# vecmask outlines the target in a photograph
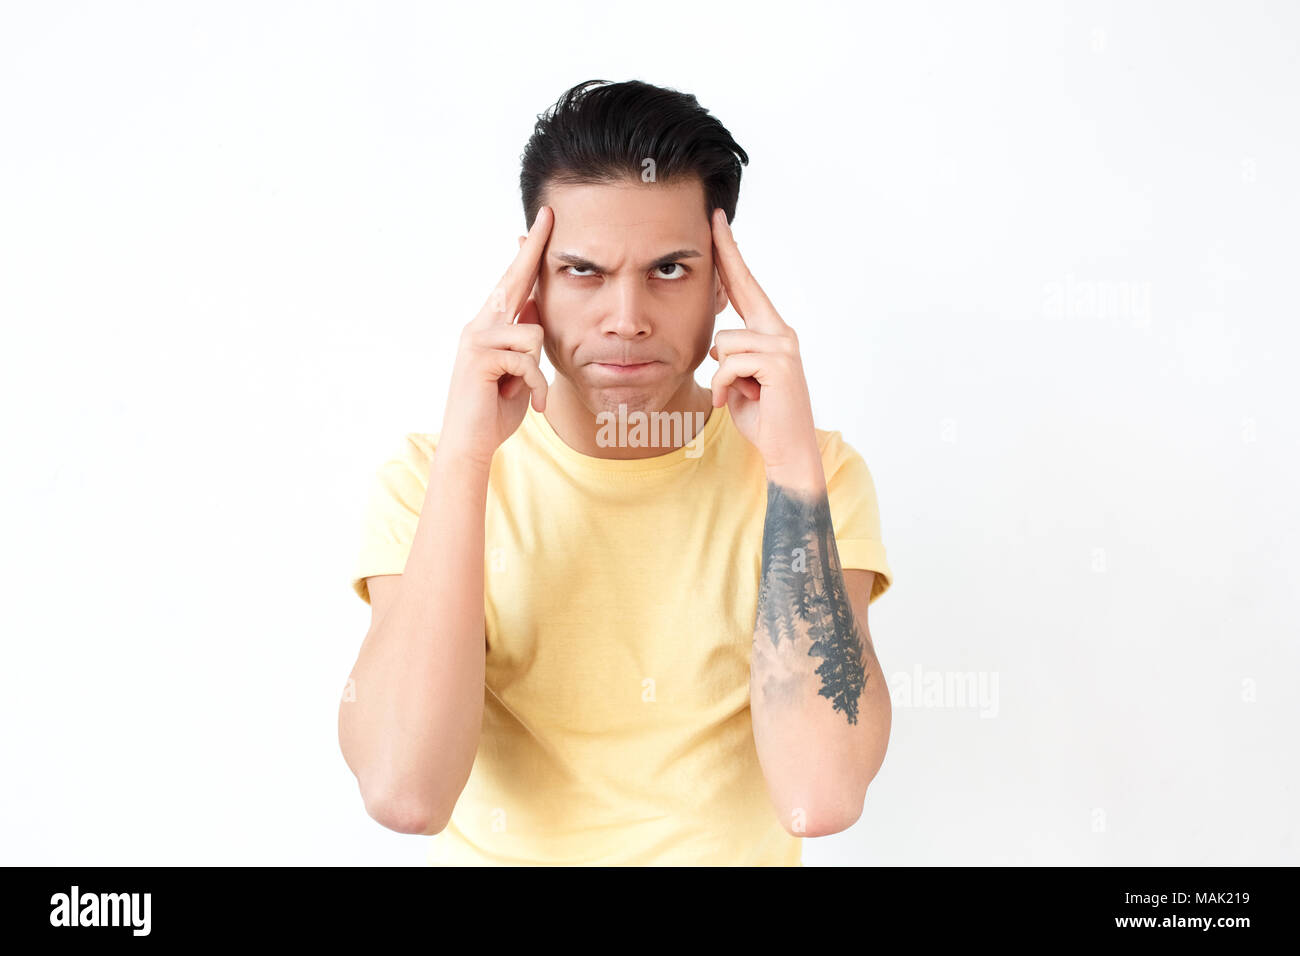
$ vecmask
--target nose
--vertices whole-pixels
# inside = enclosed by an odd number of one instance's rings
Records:
[[[607,287],[610,298],[609,309],[601,323],[601,333],[613,334],[626,339],[646,338],[651,334],[652,327],[646,313],[644,293],[634,281],[610,281]]]

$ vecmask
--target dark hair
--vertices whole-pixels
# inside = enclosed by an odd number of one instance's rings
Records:
[[[654,181],[667,183],[697,176],[704,188],[707,218],[714,208],[723,208],[729,223],[734,217],[743,166],[749,158],[725,127],[696,101],[693,95],[634,80],[612,84],[604,80],[588,80],[569,89],[539,119],[521,157],[520,186],[527,227],[531,229],[547,184],[613,183],[642,178],[645,159],[653,160]]]

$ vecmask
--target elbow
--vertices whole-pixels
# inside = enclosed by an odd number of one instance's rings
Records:
[[[855,810],[851,807],[845,810],[828,813],[818,820],[818,828],[808,836],[826,836],[845,831],[852,827],[861,817],[863,810],[863,804],[859,801]]]
[[[792,800],[774,801],[779,808],[778,812],[783,828],[792,836],[805,838],[827,836],[848,830],[861,818],[864,809],[867,786],[870,780],[861,784],[824,793],[795,806]]]
[[[366,811],[369,816],[385,828],[399,833],[417,835],[433,835],[443,831],[451,814],[442,812],[433,802],[399,790],[363,794]]]
[[[809,810],[802,808],[794,808],[782,821],[787,833],[795,837],[810,838],[827,836],[847,830],[855,824],[861,816],[864,804],[859,800],[855,806],[853,801],[849,801],[845,804],[825,806]]]

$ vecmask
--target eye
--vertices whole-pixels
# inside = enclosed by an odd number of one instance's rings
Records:
[[[655,277],[668,281],[675,281],[685,278],[690,272],[689,268],[678,262],[673,262],[656,267]],[[595,277],[597,273],[594,269],[572,265],[566,265],[561,268],[561,272],[575,278],[586,278]],[[668,275],[663,274],[663,270],[677,270],[674,274]]]
[[[677,269],[681,271],[676,274],[670,276],[662,275],[656,276],[661,279],[676,280],[684,278],[689,272],[688,268],[679,262],[675,262],[662,265],[658,267],[656,271],[666,269]]]

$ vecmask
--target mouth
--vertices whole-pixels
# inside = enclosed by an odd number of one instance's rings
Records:
[[[656,360],[647,362],[633,363],[605,363],[601,362],[591,363],[596,367],[607,370],[616,374],[625,374],[647,369],[659,364]]]

